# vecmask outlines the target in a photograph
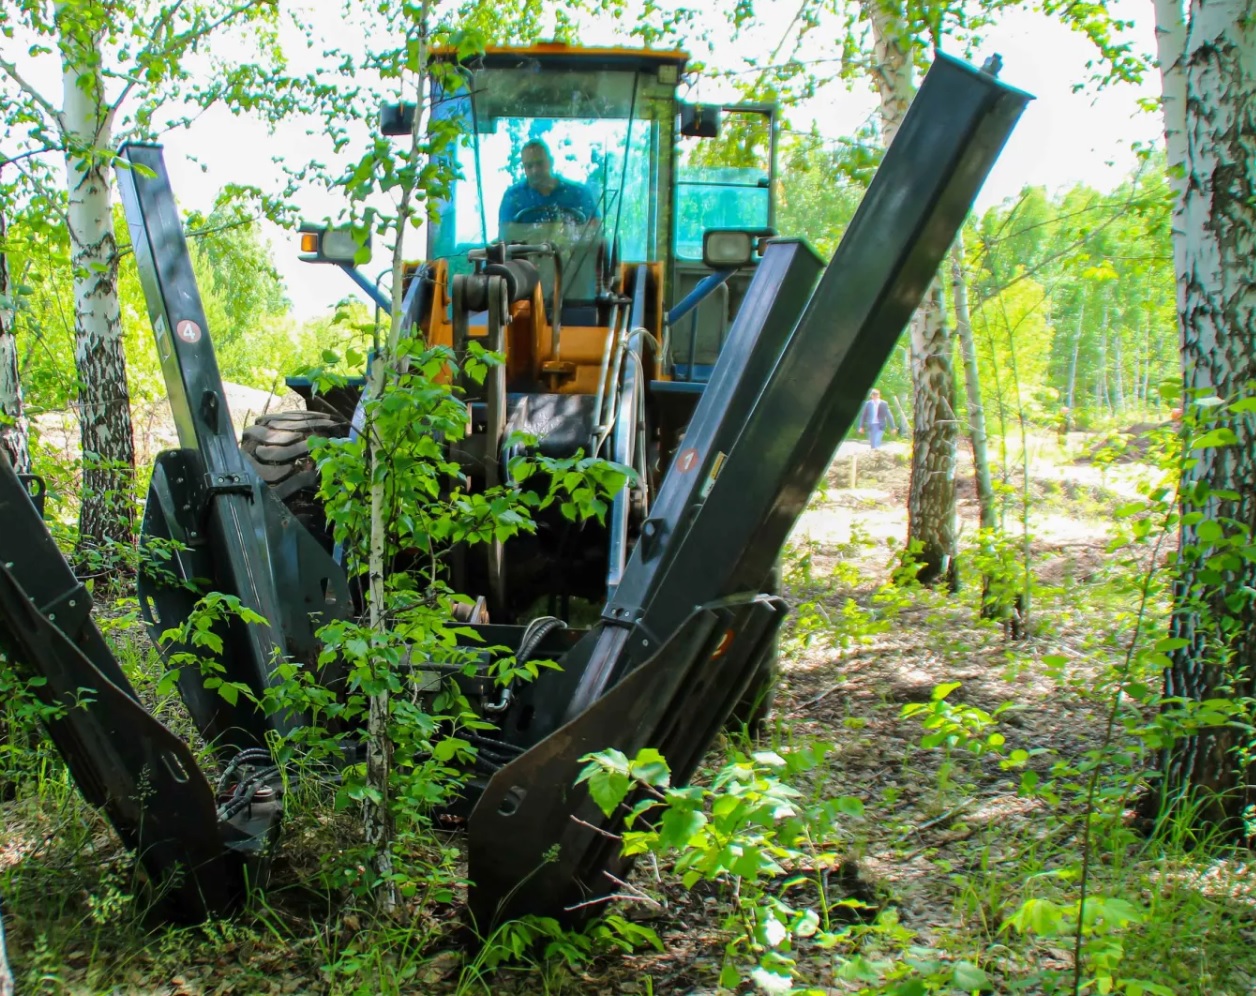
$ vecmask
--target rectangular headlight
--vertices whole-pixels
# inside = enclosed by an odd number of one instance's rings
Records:
[[[753,257],[755,242],[753,235],[746,230],[722,229],[714,229],[703,232],[703,261],[706,266],[713,269],[727,269],[740,267],[749,263]]]

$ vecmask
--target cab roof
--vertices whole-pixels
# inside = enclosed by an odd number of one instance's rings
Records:
[[[489,46],[482,52],[464,56],[460,59],[455,48],[441,48],[433,50],[432,57],[441,61],[459,61],[471,67],[496,68],[513,68],[539,64],[547,68],[588,69],[654,70],[665,65],[671,65],[682,71],[689,58],[688,53],[678,50],[658,50],[611,47],[602,48],[577,46],[556,42],[546,42],[525,46]]]

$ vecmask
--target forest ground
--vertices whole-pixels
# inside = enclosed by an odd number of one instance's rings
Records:
[[[909,458],[905,444],[894,441],[875,454],[861,441],[845,442],[792,539],[784,588],[795,605],[773,724],[759,749],[823,741],[831,750],[805,787],[810,798],[854,797],[863,809],[834,831],[845,853],[837,868],[815,870],[831,902],[857,898],[866,924],[881,924],[861,941],[861,954],[881,963],[970,963],[984,971],[986,992],[1071,993],[1072,940],[1067,936],[1022,936],[1008,926],[1012,912],[1034,896],[1066,902],[1081,862],[1083,826],[1076,771],[1090,751],[1102,750],[1110,703],[1105,676],[1123,660],[1132,625],[1131,585],[1106,547],[1115,512],[1151,469],[1136,463],[1100,468],[1081,457],[1088,439],[1033,439],[1029,487],[1009,474],[1009,487],[1029,497],[1033,591],[1027,640],[1012,640],[1004,626],[977,618],[972,580],[957,598],[920,590],[887,601],[885,585],[905,534]],[[730,895],[718,887],[682,888],[664,866],[636,874],[646,899],[620,911],[655,931],[663,945],[626,954],[533,954],[493,970],[451,947],[449,925],[457,907],[411,909],[396,929],[382,931],[349,906],[316,915],[277,903],[252,916],[199,928],[145,932],[127,911],[122,855],[105,826],[67,791],[53,807],[20,791],[5,807],[6,840],[0,852],[0,880],[12,959],[25,991],[191,994],[313,993],[714,994],[729,930]],[[1093,839],[1092,891],[1127,898],[1144,910],[1143,920],[1119,932],[1121,973],[1183,994],[1236,994],[1256,992],[1256,902],[1244,857],[1205,849],[1190,857],[1117,832]],[[920,748],[921,720],[902,716],[904,705],[929,703],[943,682],[961,683],[948,701],[983,710],[1006,742],[996,752]],[[798,983],[820,993],[894,992],[838,978],[834,951],[799,948]],[[284,876],[297,879],[316,866],[335,829],[306,823],[289,830]],[[1021,771],[998,763],[1018,748],[1032,755],[1026,767],[1060,783],[1055,794],[1024,793]],[[961,517],[966,541],[977,528],[970,466],[961,460]],[[1131,746],[1113,752],[1103,769],[1148,762]],[[965,992],[943,984],[901,992]]]

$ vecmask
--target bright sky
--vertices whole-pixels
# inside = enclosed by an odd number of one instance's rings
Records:
[[[1157,96],[1159,81],[1155,73],[1141,86],[1121,85],[1101,93],[1073,89],[1088,76],[1086,63],[1094,51],[1085,39],[1042,15],[1014,11],[988,32],[977,59],[998,51],[1003,59],[1002,80],[1036,95],[978,199],[978,210],[1016,196],[1024,184],[1043,185],[1053,190],[1083,182],[1103,189],[1117,184],[1134,166],[1133,144],[1160,140],[1159,116],[1138,110],[1138,98]],[[184,208],[208,209],[218,188],[229,182],[265,184],[279,177],[271,158],[280,151],[289,157],[326,158],[330,144],[325,138],[310,138],[295,126],[270,137],[262,127],[222,112],[211,112],[200,119],[192,132],[170,135],[166,140],[166,157],[176,196]],[[285,280],[299,320],[319,313],[345,296],[361,295],[344,275],[328,267],[298,262],[293,236],[273,228],[271,235],[277,267]],[[826,93],[802,114],[793,113],[798,127],[808,127],[813,116],[825,136],[836,138],[851,134],[876,111],[875,96],[862,85]],[[1145,0],[1116,0],[1109,5],[1113,17],[1133,22],[1130,37],[1137,51],[1154,52],[1153,5]],[[316,219],[335,212],[336,203],[312,191],[305,214]],[[594,25],[582,37],[586,44],[624,43],[609,27]],[[797,0],[767,0],[781,3],[784,24],[792,15]],[[764,40],[764,55],[780,40],[775,37]],[[708,90],[697,98],[714,99],[717,95]]]

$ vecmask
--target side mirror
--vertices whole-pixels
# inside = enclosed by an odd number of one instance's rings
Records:
[[[719,136],[722,116],[722,105],[700,104],[690,104],[679,102],[679,131],[682,136],[704,138],[715,138]]]
[[[381,106],[379,118],[379,125],[381,133],[386,136],[408,135],[412,132],[416,107],[415,103],[402,103],[400,104],[385,104]]]
[[[703,232],[703,264],[713,270],[735,269],[749,264],[756,255],[761,255],[764,243],[776,234],[772,229],[710,229]]]
[[[336,228],[303,222],[300,227],[300,250],[299,259],[306,262],[351,265],[369,262],[371,257],[370,231],[355,232],[352,228]]]

